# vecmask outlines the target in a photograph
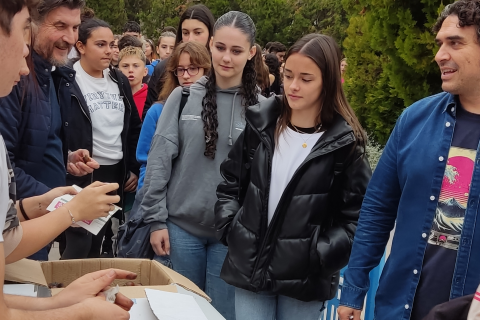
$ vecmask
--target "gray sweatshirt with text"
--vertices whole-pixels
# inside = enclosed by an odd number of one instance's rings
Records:
[[[140,191],[141,207],[145,222],[150,224],[151,232],[166,228],[166,219],[197,237],[215,237],[214,220],[214,206],[217,200],[216,193],[216,188],[221,181],[220,166],[227,156],[233,144],[245,127],[244,110],[239,87],[222,90],[217,88],[217,95],[218,139],[216,145],[215,159],[207,158],[204,154],[206,144],[201,114],[202,110],[202,101],[206,91],[205,85],[208,78],[204,77],[190,87],[190,94],[179,121],[178,116],[182,92],[181,87],[175,89],[168,98],[159,119],[148,156],[144,185]],[[259,100],[265,99],[259,95]]]

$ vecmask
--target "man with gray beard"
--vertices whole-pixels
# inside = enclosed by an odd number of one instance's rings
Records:
[[[85,0],[41,0],[37,10],[32,13],[32,19],[35,26],[32,55],[34,72],[27,76],[23,76],[20,82],[7,97],[0,99],[0,132],[4,138],[17,182],[17,195],[19,199],[41,195],[53,188],[65,186],[67,173],[79,176],[86,175],[99,167],[98,163],[91,159],[87,150],[78,150],[71,152],[65,144],[68,125],[68,111],[71,99],[70,87],[75,78],[75,71],[65,66],[68,60],[68,54],[78,40],[78,28],[81,22],[81,12],[85,4]],[[29,258],[37,260],[48,260],[48,248],[44,248]],[[22,209],[21,219],[35,219]]]

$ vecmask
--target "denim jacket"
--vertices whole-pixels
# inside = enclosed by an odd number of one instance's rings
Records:
[[[424,256],[438,201],[456,121],[456,108],[460,106],[458,98],[448,93],[440,93],[417,102],[405,110],[399,118],[371,180],[364,200],[342,291],[340,304],[359,309],[363,307],[364,298],[369,288],[369,273],[379,262],[384,252],[391,231],[396,223],[396,228],[391,253],[383,270],[375,301],[375,319],[409,319],[411,312],[416,290],[422,270]],[[477,212],[480,193],[480,160],[477,148],[477,153],[463,229],[457,255],[451,290],[450,299],[474,293],[480,281],[480,221],[477,222]]]

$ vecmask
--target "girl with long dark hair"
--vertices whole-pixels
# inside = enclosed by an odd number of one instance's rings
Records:
[[[210,46],[212,57],[212,68],[208,77],[204,77],[190,87],[190,93],[183,110],[180,110],[182,95],[182,88],[176,88],[168,98],[159,120],[148,157],[147,168],[143,187],[140,192],[144,194],[140,204],[144,219],[151,227],[150,241],[156,254],[162,256],[169,254],[174,269],[193,281],[213,299],[213,305],[226,319],[234,319],[234,289],[218,277],[227,251],[225,247],[215,239],[214,214],[213,209],[216,201],[215,188],[222,179],[219,170],[221,162],[225,159],[233,144],[244,128],[245,123],[244,114],[247,106],[257,104],[261,98],[256,82],[255,64],[253,60],[256,53],[255,42],[256,28],[250,17],[244,13],[232,11],[219,18],[215,24]]]
[[[196,42],[206,46],[209,50],[209,42],[213,32],[213,27],[215,23],[215,20],[210,10],[204,4],[197,4],[186,9],[180,18],[179,26],[177,30],[176,45],[182,42]],[[148,95],[144,106],[142,118],[145,118],[145,116],[152,104],[157,100],[158,96],[162,89],[163,85],[163,77],[168,60],[168,58],[161,61],[156,65],[149,83]]]
[[[209,53],[205,47],[198,43],[194,42],[181,43],[176,47],[167,65],[165,76],[164,85],[157,102],[153,104],[147,113],[143,122],[137,149],[137,161],[141,164],[138,186],[138,191],[142,187],[146,169],[148,154],[150,150],[152,139],[156,129],[157,123],[167,99],[174,89],[180,86],[185,87],[190,86],[209,72],[211,67],[211,58]]]
[[[310,34],[297,41],[287,53],[284,75],[285,92],[283,97],[275,96],[250,107],[246,111],[247,126],[220,168],[224,180],[217,188],[218,201],[215,207],[215,222],[218,239],[228,246],[228,254],[222,267],[221,278],[235,287],[236,320],[290,319],[315,320],[320,318],[324,302],[333,298],[337,293],[339,270],[347,264],[363,198],[371,175],[371,170],[365,155],[365,134],[344,95],[339,68],[340,52],[334,39],[324,35]]]
[[[118,195],[122,196],[124,191],[128,192],[135,191],[137,186],[139,166],[135,158],[136,148],[141,126],[139,115],[136,109],[128,79],[116,68],[109,68],[114,40],[114,36],[108,24],[104,21],[95,18],[83,21],[80,26],[78,40],[76,47],[81,59],[74,64],[73,68],[76,72],[75,81],[71,86],[71,102],[69,126],[74,133],[67,137],[69,148],[78,149],[86,149],[101,166],[92,173],[81,177],[69,175],[67,179],[67,184],[74,184],[84,187],[93,181],[112,182],[118,183],[120,187]],[[96,258],[100,257],[100,250],[105,232],[109,224],[106,224],[98,234],[94,235],[81,228],[70,228],[66,230],[66,248],[62,255],[62,259]],[[123,221],[121,211],[117,217]]]

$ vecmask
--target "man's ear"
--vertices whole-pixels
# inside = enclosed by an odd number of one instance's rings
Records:
[[[144,77],[148,75],[148,69],[146,66],[144,69],[144,73],[143,77]]]

